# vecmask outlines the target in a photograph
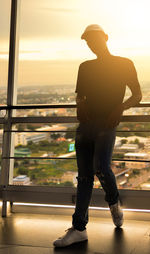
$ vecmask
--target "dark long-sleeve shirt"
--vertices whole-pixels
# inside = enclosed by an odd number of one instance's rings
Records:
[[[114,109],[122,103],[124,98],[126,87],[127,86],[133,91],[138,93],[140,85],[138,79],[136,70],[133,63],[130,59],[122,57],[110,55],[110,56],[103,60],[97,59],[87,61],[80,64],[79,68],[77,81],[76,88],[75,92],[80,96],[85,96],[86,99],[84,104],[84,110],[87,114],[89,119],[93,121],[97,122],[103,125],[103,123],[105,120],[111,113]],[[77,110],[78,114],[83,110]],[[78,116],[82,122],[82,116]]]

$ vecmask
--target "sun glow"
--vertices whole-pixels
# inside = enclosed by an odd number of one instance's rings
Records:
[[[149,29],[150,17],[149,13],[150,5],[150,1],[146,0],[140,1],[142,0],[128,0],[124,1],[116,0],[111,1],[109,0],[103,1],[95,0],[90,3],[88,14],[90,18],[89,18],[92,23],[97,23],[103,26],[104,29],[109,36],[109,47],[117,52],[118,51],[129,55],[150,55],[150,36]]]
[[[62,83],[66,83],[66,75],[70,75],[69,83],[76,82],[72,77],[77,68],[78,63],[96,57],[89,49],[85,41],[80,39],[82,33],[86,26],[90,24],[97,24],[101,25],[109,37],[108,44],[109,49],[112,54],[127,57],[132,59],[136,65],[140,80],[150,81],[149,69],[150,61],[150,35],[149,31],[150,17],[149,13],[150,7],[150,0],[112,0],[61,0],[61,4],[54,0],[27,0],[25,1],[21,1],[20,22],[20,31],[19,35],[20,39],[19,50],[19,60],[24,66],[22,67],[25,74],[24,79],[25,81],[29,75],[29,68],[31,73],[30,79],[35,68],[35,62],[37,63],[41,61],[46,65],[44,69],[48,70],[49,66],[48,62],[51,62],[51,67],[54,73],[58,73],[57,69],[59,65],[59,71],[66,69],[66,72],[59,77]],[[6,50],[1,46],[0,60],[8,60],[8,45]],[[47,81],[49,73],[42,75],[41,68],[37,71],[41,77],[41,82],[43,82],[43,75]],[[54,75],[55,80],[50,79],[52,83],[58,78],[58,74]],[[72,64],[68,72],[69,60]],[[30,68],[26,65],[29,60]],[[0,38],[1,42],[7,38]],[[59,64],[62,63],[63,67]]]
[[[43,22],[50,24],[51,15],[52,15],[54,24],[56,20],[56,31],[57,29],[57,21],[61,22],[62,29],[65,33],[59,37],[59,30],[57,36],[49,36],[46,38],[41,36],[38,40],[30,39],[25,39],[21,40],[21,51],[28,50],[36,49],[39,52],[35,53],[33,50],[33,54],[28,52],[25,54],[20,53],[20,60],[31,60],[32,58],[35,60],[44,60],[52,59],[50,60],[67,59],[80,59],[91,56],[91,53],[87,50],[87,46],[80,39],[81,34],[86,25],[93,23],[97,23],[101,25],[109,36],[108,44],[110,49],[115,54],[121,54],[127,56],[146,55],[150,55],[150,34],[148,33],[149,29],[150,18],[149,14],[150,4],[149,0],[128,0],[124,1],[116,0],[113,1],[109,0],[101,1],[99,0],[77,1],[76,6],[75,16],[71,18],[68,11],[65,16],[60,12],[48,13],[41,10],[40,16],[46,21]],[[66,19],[68,18],[69,25],[66,26]],[[51,33],[52,27],[49,28],[49,33]],[[71,3],[69,3],[69,7],[71,10]],[[39,30],[39,36],[42,31]],[[49,6],[47,2],[47,10]],[[75,18],[77,22],[73,22]],[[56,9],[57,11],[58,5]]]

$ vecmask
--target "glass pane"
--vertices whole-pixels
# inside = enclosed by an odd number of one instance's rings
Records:
[[[15,133],[15,157],[23,157],[19,159],[15,158],[14,177],[13,184],[38,185],[54,185],[58,186],[69,185],[76,186],[77,166],[75,148],[75,132],[77,125],[75,124],[56,124],[38,127],[34,124],[30,125],[17,124],[15,129],[19,131]],[[140,132],[144,124],[138,123],[138,133],[136,127],[131,129],[133,131],[123,129],[126,127],[121,126],[117,133],[112,160],[112,169],[116,177],[117,183],[119,188],[130,189],[149,189],[150,169],[150,158],[149,154],[150,142],[150,127],[148,132],[148,126],[145,126],[147,132]],[[98,179],[95,175],[94,184],[94,188],[102,188]],[[33,159],[28,159],[28,157],[36,157]]]
[[[81,36],[86,26],[94,22],[102,26],[109,36],[108,45],[109,49],[112,54],[130,58],[134,62],[142,88],[143,94],[143,101],[149,101],[149,94],[150,74],[149,70],[150,60],[149,49],[150,41],[150,37],[148,33],[150,20],[149,11],[149,5],[147,0],[136,3],[136,9],[134,3],[129,0],[122,2],[115,0],[116,1],[104,0],[100,1],[96,0],[89,0],[87,5],[87,0],[80,0],[72,1],[64,0],[60,1],[50,0],[27,0],[21,2],[20,29],[20,58],[18,72],[19,79],[17,104],[26,103],[45,103],[49,104],[58,103],[70,103],[75,97],[74,93],[77,75],[77,71],[80,63],[89,59],[95,58],[95,56],[86,45],[85,41],[81,40]],[[72,90],[72,95],[68,96],[59,96],[66,87]],[[142,15],[142,20],[138,17]],[[128,12],[128,17],[125,16]]]
[[[76,124],[61,124],[45,125],[41,124],[41,128],[38,123],[38,129],[36,124],[17,124],[13,130],[17,130],[15,134],[15,146],[14,157],[23,157],[20,159],[15,158],[14,167],[14,173],[13,184],[30,185],[48,185],[71,186],[76,186],[76,182],[77,168],[75,156],[75,140],[74,142],[75,134]],[[22,158],[24,157],[35,157],[35,159]],[[22,132],[23,129],[27,132]]]
[[[150,189],[149,181],[150,179],[150,157],[149,153],[150,143],[150,127],[149,123],[133,123],[120,123],[117,134],[113,155],[112,167],[116,177],[119,188],[134,189]],[[115,161],[116,158],[119,161]]]
[[[69,186],[76,187],[77,182],[76,179],[77,173],[76,168],[76,164],[75,160],[47,160],[49,159],[41,160],[36,160],[38,159],[32,160],[26,160],[26,158],[23,162],[15,160],[15,166],[13,182],[14,185],[45,185],[62,187],[63,186]]]
[[[11,1],[9,0],[4,0],[6,1],[0,0],[0,4],[1,14],[3,14],[4,15],[0,15],[0,56],[0,95],[1,93],[0,99],[0,103],[1,105],[5,105],[7,102],[6,95],[7,97],[7,90],[8,72],[8,63],[9,45],[9,41],[10,23],[10,19]],[[0,116],[4,116],[2,115],[0,114]]]
[[[18,74],[19,80],[17,102],[19,104],[54,104],[75,103],[75,85],[78,67],[81,60],[79,55],[75,53],[79,48],[81,53],[82,43],[80,45],[80,37],[78,33],[77,27],[74,27],[79,16],[79,2],[75,3],[68,1],[58,2],[53,0],[49,1],[45,0],[42,1],[29,0],[25,1],[22,1],[21,7],[20,24],[20,48],[19,55],[20,59],[19,63]],[[70,21],[72,25],[69,25]]]

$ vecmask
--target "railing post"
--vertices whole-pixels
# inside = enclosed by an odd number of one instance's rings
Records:
[[[7,106],[9,106],[16,105],[17,91],[17,69],[18,61],[19,39],[18,34],[19,24],[19,20],[18,16],[20,9],[20,4],[21,0],[11,0],[11,11],[10,28],[9,49],[9,54],[8,75],[7,100]],[[1,183],[0,183],[3,187],[3,197],[2,216],[5,217],[7,216],[7,194],[6,196],[7,186],[11,183],[12,185],[13,176],[14,160],[8,158],[4,159],[2,158],[4,157],[8,157],[13,156],[14,152],[14,137],[15,133],[11,133],[12,127],[11,117],[16,115],[16,110],[9,109],[7,112],[4,125],[3,141],[2,148],[2,156],[1,177]]]

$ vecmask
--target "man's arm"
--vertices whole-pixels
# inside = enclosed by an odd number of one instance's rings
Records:
[[[128,109],[136,105],[140,102],[142,98],[142,94],[140,86],[138,82],[134,84],[129,84],[128,86],[130,89],[132,93],[132,96],[127,99],[123,104],[122,102],[122,107],[123,111]]]
[[[131,97],[128,98],[122,105],[123,110],[129,109],[129,108],[134,106],[138,104],[141,100],[142,98],[142,94],[140,86],[138,79],[136,70],[134,65],[132,61],[130,59],[129,64],[128,70],[127,77],[128,75],[127,81],[127,85],[130,89],[132,93]]]
[[[111,128],[116,126],[119,124],[121,116],[123,113],[123,111],[128,109],[132,107],[137,105],[141,100],[142,98],[142,94],[139,82],[138,80],[136,71],[133,63],[130,60],[130,66],[129,79],[127,85],[130,89],[132,93],[132,95],[124,102],[115,109],[109,117],[106,122],[106,127]]]
[[[81,63],[79,67],[77,80],[75,92],[77,93],[76,99],[77,109],[77,118],[79,121],[80,122],[86,122],[88,120],[87,109],[86,101],[85,82],[85,68],[84,63]]]

